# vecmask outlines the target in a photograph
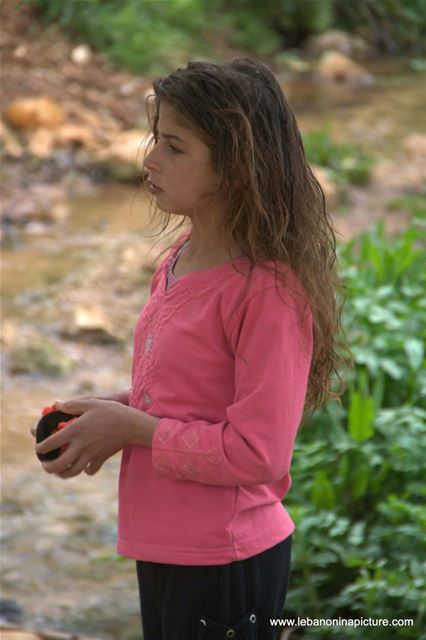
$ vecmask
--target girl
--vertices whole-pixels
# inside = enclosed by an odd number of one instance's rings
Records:
[[[276,638],[279,631],[269,619],[282,617],[289,579],[293,523],[282,503],[291,485],[290,468],[295,437],[305,409],[317,409],[331,393],[330,378],[337,365],[336,336],[341,312],[336,305],[335,240],[320,186],[309,168],[295,118],[274,75],[263,65],[247,58],[221,64],[194,62],[154,82],[154,95],[149,107],[154,138],[145,159],[146,179],[158,210],[190,220],[191,226],[179,238],[153,275],[150,298],[136,324],[131,391],[102,399],[82,399],[57,404],[59,409],[82,417],[36,447],[40,453],[68,444],[66,451],[55,461],[43,463],[44,470],[66,479],[82,473],[95,474],[109,457],[122,449],[119,491],[118,553],[136,560],[144,640],[189,640],[197,638]]]

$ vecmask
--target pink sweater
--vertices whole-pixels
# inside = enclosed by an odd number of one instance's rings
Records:
[[[130,405],[161,418],[155,430],[151,449],[143,446],[130,446],[123,449],[119,483],[118,554],[135,559],[183,565],[215,565],[245,559],[272,547],[293,532],[295,526],[282,503],[291,485],[290,469],[295,437],[302,415],[312,354],[312,317],[309,310],[302,323],[298,316],[299,303],[282,287],[277,291],[272,273],[256,265],[247,283],[250,262],[244,257],[216,267],[186,274],[167,287],[167,272],[189,234],[182,235],[153,275],[150,297],[136,325]],[[301,285],[288,268],[287,279],[301,292]]]

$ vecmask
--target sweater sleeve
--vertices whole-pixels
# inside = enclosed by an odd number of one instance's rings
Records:
[[[235,315],[229,337],[234,353],[234,401],[226,408],[226,419],[214,423],[203,420],[186,422],[166,417],[160,419],[154,432],[152,443],[152,462],[157,474],[170,478],[226,486],[268,484],[278,480],[289,472],[295,437],[303,412],[312,352],[312,318],[310,312],[302,323],[299,317],[295,303],[279,294],[274,286],[255,294],[242,305],[243,311]]]

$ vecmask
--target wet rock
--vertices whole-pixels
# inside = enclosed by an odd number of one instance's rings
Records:
[[[120,342],[120,338],[115,332],[111,322],[101,307],[95,304],[80,305],[75,308],[73,317],[70,325],[65,327],[62,333],[67,338],[95,343],[108,344]]]
[[[16,137],[8,127],[0,119],[0,143],[3,153],[7,156],[14,158],[21,158],[24,152],[24,150],[22,146]]]
[[[0,624],[9,623],[16,623],[21,622],[23,615],[23,610],[15,600],[0,599]]]
[[[278,70],[279,72],[284,71],[282,72],[288,71],[292,73],[299,74],[306,74],[312,70],[312,63],[309,61],[303,59],[299,56],[289,52],[281,52],[274,57],[274,65]]]
[[[90,47],[87,45],[83,44],[74,48],[71,52],[71,60],[76,64],[80,66],[84,66],[90,61],[92,57],[92,53]]]
[[[319,76],[327,80],[347,83],[356,86],[368,86],[374,83],[374,77],[363,68],[363,67],[352,60],[347,56],[341,53],[333,51],[327,51],[319,59],[316,70]]]
[[[124,82],[119,88],[119,94],[123,96],[129,96],[133,95],[138,88],[138,83],[135,81],[131,81]]]
[[[7,107],[4,116],[7,122],[15,128],[26,130],[36,129],[40,127],[54,128],[64,124],[66,117],[65,113],[61,106],[53,100],[47,97],[37,97],[35,98],[28,98],[18,99]]]
[[[28,149],[32,156],[39,158],[47,158],[52,155],[55,145],[55,135],[51,130],[45,127],[39,127],[33,134],[29,136],[28,145]]]
[[[26,45],[22,44],[18,46],[17,46],[15,50],[13,52],[13,57],[19,59],[23,59],[27,56],[28,52],[28,48]]]
[[[2,223],[5,225],[12,225],[16,227],[25,227],[29,232],[31,224],[36,223],[46,225],[65,220],[70,215],[70,204],[66,197],[67,195],[65,186],[61,185],[60,186],[41,183],[33,186],[24,192],[13,190],[4,198],[2,216]]]
[[[95,160],[103,166],[108,172],[112,176],[121,180],[134,179],[138,172],[138,166],[141,166],[145,150],[148,140],[148,135],[146,131],[137,129],[124,131],[114,136],[110,144],[95,152],[94,156]]]
[[[13,321],[9,320],[3,319],[2,324],[0,338],[0,343],[7,346],[12,345],[16,341],[18,334],[18,326]]]
[[[92,130],[88,127],[83,125],[66,124],[55,131],[55,139],[57,144],[64,145],[72,144],[78,146],[83,146],[87,148],[96,148],[97,144]]]
[[[328,51],[335,51],[357,60],[362,60],[373,57],[375,53],[374,48],[366,40],[360,36],[339,30],[331,30],[320,34],[312,36],[306,41],[305,46],[308,53],[315,56],[319,56]]]

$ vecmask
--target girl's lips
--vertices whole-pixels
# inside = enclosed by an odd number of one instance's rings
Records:
[[[150,194],[151,193],[156,194],[162,192],[163,190],[158,187],[153,183],[150,181],[148,181]]]

